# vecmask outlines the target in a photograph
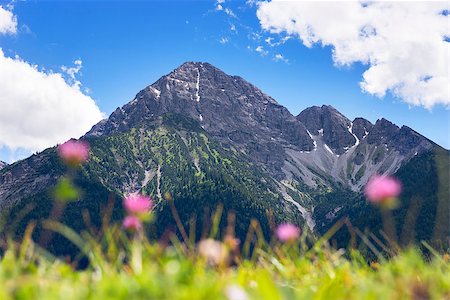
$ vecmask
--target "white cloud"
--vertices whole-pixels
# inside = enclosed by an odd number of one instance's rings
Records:
[[[277,62],[281,61],[287,63],[289,62],[289,60],[285,58],[282,54],[276,54],[273,59],[273,60]]]
[[[250,6],[255,6],[253,5],[257,4],[257,0],[247,0],[246,3],[246,4]]]
[[[9,10],[5,9],[1,6],[0,7],[0,34],[15,34],[17,31],[17,19],[15,15]]]
[[[448,15],[442,12],[449,9],[448,2],[348,2],[325,2],[279,1],[275,0],[271,2],[262,2],[258,4],[257,14],[262,28],[275,34],[283,33],[299,38],[305,46],[310,47],[316,44],[331,46],[334,61],[337,66],[345,66],[360,62],[368,66],[360,85],[364,91],[382,98],[388,91],[411,105],[419,105],[430,108],[437,104],[450,106],[449,83],[449,57],[450,43],[444,39],[449,36]]]
[[[72,84],[65,81],[61,73],[45,72],[17,57],[13,58],[6,57],[0,47],[0,147],[5,146],[10,149],[25,149],[29,151],[38,151],[62,142],[72,137],[79,137],[89,130],[95,123],[102,119],[103,115],[92,98],[83,94],[80,90],[80,85],[75,76],[81,67],[81,61],[76,61],[74,68],[66,68],[66,72],[76,81]]]
[[[234,12],[230,9],[229,8],[225,8],[224,10],[227,15],[234,18],[238,18],[237,17]]]
[[[82,66],[82,60],[78,59],[74,61],[74,66],[72,67],[68,67],[63,65],[61,68],[61,70],[69,76],[69,83],[71,86],[75,86],[80,89],[81,83],[76,77],[81,70]]]
[[[217,4],[216,9],[218,11],[222,11],[223,10],[223,6],[221,4]]]
[[[221,44],[225,44],[229,42],[229,39],[226,37],[221,37],[219,41]]]
[[[269,53],[261,46],[257,46],[255,49],[255,51],[259,53],[263,56],[267,55]]]

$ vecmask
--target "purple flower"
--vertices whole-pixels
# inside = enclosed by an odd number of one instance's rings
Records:
[[[135,194],[130,194],[124,199],[123,204],[126,211],[130,214],[140,214],[148,212],[152,207],[153,205],[152,200],[148,197],[143,195]]]
[[[377,204],[385,204],[386,202],[390,202],[398,197],[402,189],[401,184],[398,180],[392,177],[386,176],[374,175],[376,176],[372,176],[366,185],[364,190],[366,196],[370,202]]]
[[[67,163],[72,166],[76,166],[86,161],[89,157],[89,145],[83,141],[69,140],[59,146],[57,150],[60,157]]]
[[[288,242],[296,240],[300,235],[300,229],[296,226],[292,224],[280,224],[276,230],[276,234],[279,240],[283,242]]]
[[[136,231],[142,228],[142,224],[140,220],[135,216],[127,216],[123,221],[123,227],[126,229]]]

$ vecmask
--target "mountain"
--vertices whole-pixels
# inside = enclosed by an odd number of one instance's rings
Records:
[[[6,166],[8,164],[2,161],[0,161],[0,170]]]
[[[315,106],[304,110],[296,118],[305,125],[314,141],[315,150],[304,153],[291,151],[290,154],[293,160],[300,161],[295,165],[303,165],[302,172],[299,176],[305,182],[319,182],[324,183],[330,176],[337,182],[349,187],[355,191],[359,191],[373,174],[395,173],[403,163],[415,156],[431,150],[437,145],[406,126],[400,128],[383,118],[379,120],[374,124],[362,118],[356,118],[352,122],[332,107],[325,105],[321,107]],[[325,174],[325,176],[317,176],[317,174]]]
[[[360,117],[351,121],[331,106],[309,107],[295,117],[283,106],[241,77],[228,75],[208,63],[187,62],[142,90],[128,103],[114,111],[109,118],[98,123],[82,138],[91,144],[91,158],[77,175],[77,181],[84,189],[83,198],[69,206],[64,220],[82,229],[82,211],[87,210],[101,219],[101,206],[111,194],[117,209],[116,217],[120,218],[120,198],[125,194],[139,191],[152,195],[157,203],[157,228],[159,235],[174,224],[164,194],[170,191],[186,227],[192,215],[205,222],[205,211],[214,211],[218,203],[223,203],[225,212],[236,211],[238,234],[243,237],[252,218],[260,219],[264,234],[270,234],[272,223],[291,222],[301,225],[305,223],[312,231],[323,233],[337,217],[362,213],[370,208],[361,206],[361,190],[371,175],[378,173],[397,174],[405,168],[416,169],[422,158],[438,152],[445,158],[449,157],[447,151],[408,127],[399,127],[382,118],[374,124]],[[59,162],[54,147],[0,169],[0,211],[12,211],[12,217],[31,203],[33,208],[24,221],[43,218],[48,215],[51,204],[50,191],[66,168]],[[438,168],[448,168],[448,164],[442,158],[439,164],[414,174],[411,184],[417,184],[417,178],[436,178]],[[424,201],[428,199],[434,203],[448,194],[444,187],[444,193],[430,193]],[[361,221],[361,227],[368,225]],[[435,210],[429,214],[437,215]]]
[[[287,146],[294,147],[300,151],[309,151],[313,149],[313,140],[307,133],[307,129],[290,114],[288,110],[257,88],[238,76],[230,76],[208,63],[197,63],[187,62],[138,93],[131,102],[113,112],[110,118],[99,123],[86,136],[97,136],[108,135],[128,130],[140,122],[157,117],[169,112],[179,114],[197,120],[208,134],[227,148],[233,147],[258,161],[273,175],[278,178],[283,178],[282,166],[284,158],[274,154],[283,154],[282,147]]]

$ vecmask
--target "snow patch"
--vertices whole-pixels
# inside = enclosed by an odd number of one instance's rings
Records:
[[[196,95],[196,101],[199,102],[200,100],[199,92],[200,84],[200,71],[197,67],[197,75],[196,88],[196,92],[195,97]]]
[[[369,133],[366,129],[365,127],[364,129],[365,133],[363,137],[361,138],[365,139]]]
[[[308,129],[307,132],[309,136],[313,141],[314,146],[314,150],[312,151],[316,151],[317,149],[317,143],[313,136],[312,135],[309,131]]]
[[[203,121],[203,117],[200,113],[199,115],[199,118],[201,122]]]
[[[359,138],[352,132],[353,124],[352,122],[351,124],[348,129],[348,130],[353,136],[356,140],[355,144],[352,147],[352,148],[358,146],[360,142]]]
[[[324,146],[326,150],[332,154],[334,154],[334,152],[330,149],[328,145],[324,143]]]
[[[152,92],[155,94],[157,99],[161,98],[160,97],[161,91],[153,87],[151,87]]]

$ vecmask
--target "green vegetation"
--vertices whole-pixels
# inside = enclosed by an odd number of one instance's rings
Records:
[[[6,300],[19,299],[167,299],[268,299],[448,299],[450,295],[450,254],[435,254],[427,258],[412,248],[404,250],[389,260],[379,259],[368,263],[357,250],[332,250],[323,240],[307,246],[310,242],[304,233],[298,241],[290,244],[255,242],[253,249],[246,247],[247,239],[244,243],[242,254],[224,249],[227,259],[214,263],[192,243],[182,245],[173,235],[170,241],[150,242],[139,235],[127,235],[119,225],[109,227],[103,234],[103,238],[96,241],[96,237],[85,232],[79,236],[68,228],[49,222],[46,226],[64,234],[80,247],[91,262],[87,269],[75,270],[74,265],[56,258],[35,245],[30,238],[30,226],[23,243],[18,244],[8,241],[8,249],[0,259],[0,299]]]

